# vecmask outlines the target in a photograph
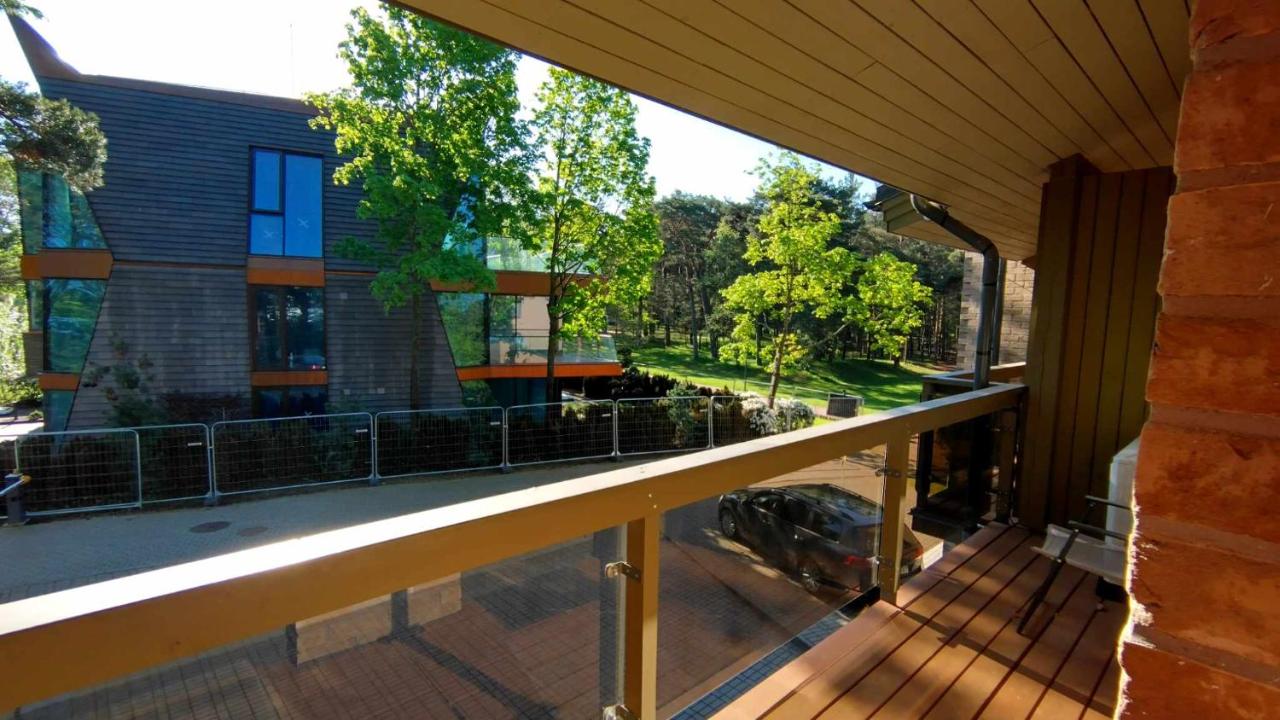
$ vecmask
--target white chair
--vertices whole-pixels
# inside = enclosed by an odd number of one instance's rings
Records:
[[[1018,625],[1018,632],[1022,633],[1044,599],[1064,565],[1076,567],[1117,586],[1124,587],[1126,583],[1126,573],[1128,534],[1078,521],[1070,521],[1067,527],[1052,524],[1047,527],[1044,543],[1033,550],[1053,561],[1047,576],[1031,597],[1026,610]],[[1085,496],[1088,504],[1084,517],[1088,519],[1096,507],[1107,507],[1109,526],[1115,511],[1122,511],[1132,518],[1132,506],[1093,496]]]

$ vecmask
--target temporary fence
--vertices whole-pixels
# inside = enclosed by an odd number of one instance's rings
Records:
[[[374,479],[373,416],[366,412],[252,420],[220,421],[212,426],[214,496],[238,494],[368,480]]]
[[[504,462],[504,410],[500,407],[483,407],[382,412],[375,415],[376,435],[376,465],[378,478],[391,478],[456,471],[500,468]]]
[[[213,503],[225,496],[450,472],[503,469],[545,463],[692,451],[732,444],[791,428],[789,418],[776,416],[773,427],[756,428],[744,410],[742,398],[733,396],[690,396],[612,400],[588,400],[514,406],[349,413],[216,422],[212,424],[179,424],[30,434],[0,445],[0,461],[33,479],[21,489],[25,511],[32,516],[139,508],[150,504],[199,501]]]

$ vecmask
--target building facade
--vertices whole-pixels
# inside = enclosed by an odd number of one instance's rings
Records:
[[[997,363],[1026,362],[1031,325],[1031,309],[1035,272],[1031,267],[1021,262],[1009,261],[1005,265],[1004,291],[1002,299],[1000,329],[1000,353],[993,361]],[[966,251],[963,255],[963,281],[960,299],[960,312],[957,356],[963,362],[974,357],[980,307],[982,255]]]
[[[409,408],[411,314],[406,307],[386,308],[369,290],[376,269],[342,256],[337,247],[346,238],[373,239],[374,225],[357,217],[360,189],[333,184],[332,174],[343,161],[333,152],[333,134],[309,127],[315,111],[298,100],[83,74],[61,61],[45,41],[20,19],[13,23],[43,94],[97,114],[109,145],[102,186],[82,196],[59,178],[20,170],[19,189],[24,245],[23,271],[31,306],[27,365],[44,390],[46,430],[119,425],[121,404],[144,400],[171,419],[196,421]],[[500,239],[483,247],[498,283],[492,294],[437,285],[424,299],[418,369],[424,407],[458,407],[469,401],[497,403],[540,402],[545,393],[548,277],[539,259]],[[568,348],[559,358],[557,377],[619,373],[608,338]]]

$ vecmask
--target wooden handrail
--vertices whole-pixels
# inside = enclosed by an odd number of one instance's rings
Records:
[[[994,382],[1007,382],[1016,381],[1025,376],[1026,362],[1017,362],[992,366],[990,370],[989,379]],[[973,380],[973,369],[968,369],[928,375],[924,377],[924,382],[938,382],[944,384],[954,384],[950,381]]]
[[[1025,388],[1019,384],[998,386],[715,449],[326,532],[0,605],[0,709],[12,708],[93,685],[276,630],[288,624],[619,525],[649,542],[661,512],[889,442],[900,456],[912,435],[1017,406]],[[645,614],[630,625],[640,643],[637,673],[653,673],[657,564],[642,574],[644,601],[628,605]],[[628,678],[628,708],[642,720],[655,717],[654,677]],[[888,476],[886,494],[895,497],[895,514],[901,515],[908,479],[902,470]],[[657,563],[651,549],[629,548],[639,562]]]

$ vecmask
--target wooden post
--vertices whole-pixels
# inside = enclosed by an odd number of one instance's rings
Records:
[[[896,594],[899,584],[902,559],[903,531],[906,518],[906,497],[910,443],[910,434],[901,434],[887,443],[884,492],[884,511],[880,549],[879,575],[881,599],[896,604]]]
[[[627,523],[626,562],[638,574],[638,578],[625,580],[624,639],[624,663],[623,704],[637,720],[656,720],[657,703],[656,694],[658,607],[658,565],[660,514],[654,513]]]
[[[996,495],[995,518],[997,522],[1008,524],[1011,515],[1015,457],[1019,424],[1019,414],[1017,410],[1009,409],[1000,412],[998,422],[998,470]]]

